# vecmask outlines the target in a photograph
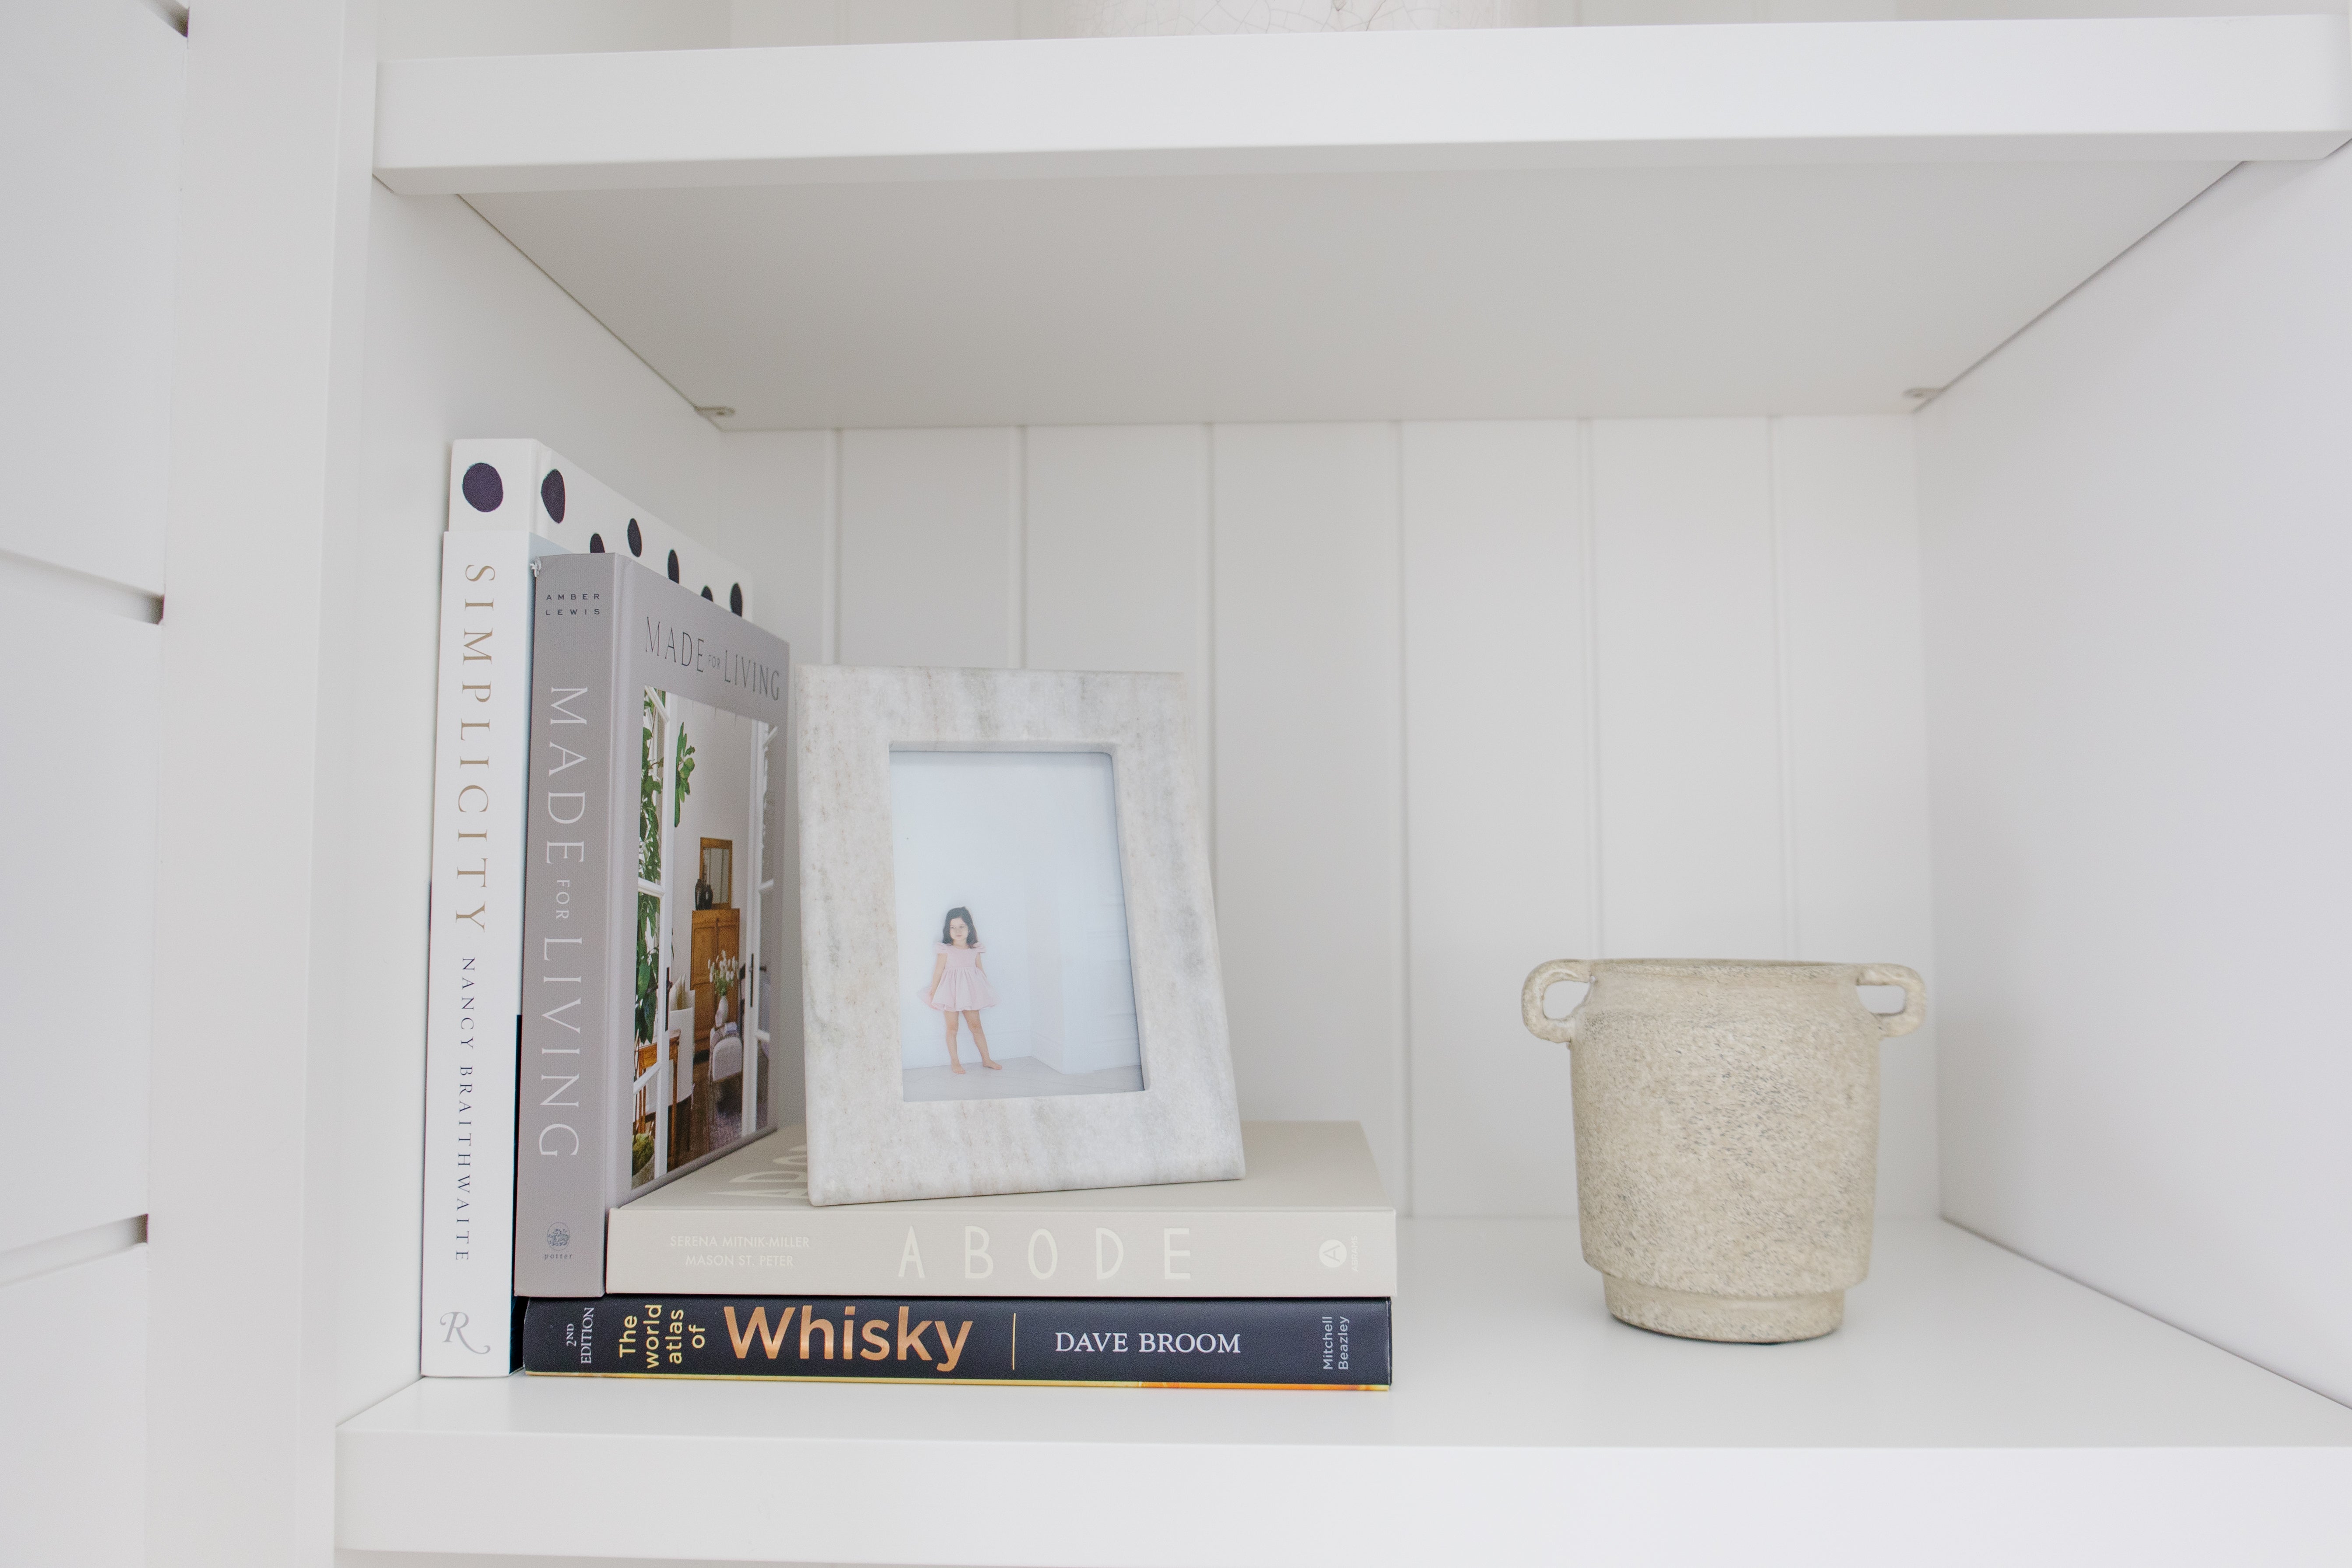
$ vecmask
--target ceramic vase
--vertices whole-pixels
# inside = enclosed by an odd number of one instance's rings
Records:
[[[1523,1020],[1537,1037],[1570,1047],[1582,1256],[1604,1276],[1607,1308],[1621,1321],[1664,1333],[1705,1340],[1765,1342],[1815,1338],[1840,1326],[1845,1289],[1865,1279],[1870,1262],[1879,1102],[1879,1042],[1915,1030],[1924,1017],[1925,984],[1906,966],[1695,960],[1558,960],[1538,966],[1523,987]],[[1564,1019],[1544,1013],[1546,990],[1562,981],[1591,984],[1583,1002]],[[1863,1006],[1859,985],[1902,986],[1907,1001],[1900,1014],[1880,1015]]]

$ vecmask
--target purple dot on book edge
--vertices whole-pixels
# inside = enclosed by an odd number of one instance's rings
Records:
[[[605,552],[605,547],[600,533],[592,533],[589,548],[590,553],[599,553]]]
[[[704,585],[700,592],[703,598],[707,601],[715,602],[715,596],[712,590],[709,585]]]
[[[497,469],[488,463],[475,463],[467,469],[461,479],[461,491],[467,502],[478,511],[487,512],[495,511],[503,502],[503,485]]]
[[[729,604],[731,611],[740,616],[742,613],[743,597],[740,584],[730,585]]]
[[[626,530],[626,540],[632,557],[641,557],[643,552],[643,541],[637,520],[630,519]]]
[[[543,479],[541,488],[541,500],[551,519],[560,524],[564,519],[566,501],[564,482],[560,470],[550,469]]]
[[[680,583],[680,571],[677,553],[673,550],[668,552],[667,566],[667,573],[669,580],[674,583]]]

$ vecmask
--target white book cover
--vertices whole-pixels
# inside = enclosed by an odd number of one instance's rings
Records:
[[[611,1213],[607,1231],[606,1291],[616,1294],[776,1296],[979,1296],[1181,1298],[1392,1297],[1396,1272],[1395,1218],[1361,1128],[1354,1122],[1244,1122],[1246,1176],[1234,1181],[818,1206],[808,1203],[804,1129],[795,1128],[724,1157]]]
[[[420,1364],[425,1376],[504,1376],[515,1363],[512,1227],[530,697],[532,562],[542,554],[615,549],[745,616],[751,608],[751,586],[736,569],[533,440],[456,441],[452,450],[449,530],[445,538],[436,720],[426,1056],[427,1089]]]

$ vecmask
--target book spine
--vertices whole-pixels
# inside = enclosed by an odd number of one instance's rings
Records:
[[[1104,1298],[1327,1297],[1337,1289],[1372,1297],[1394,1293],[1396,1249],[1393,1212],[1299,1209],[1013,1212],[916,1210],[892,1204],[761,1212],[748,1206],[765,1191],[755,1182],[743,1188],[747,1206],[740,1212],[633,1204],[610,1216],[606,1289],[616,1291],[712,1294],[746,1288],[846,1296],[910,1289],[950,1289],[980,1296],[1036,1294]]]
[[[514,1286],[520,1296],[587,1297],[602,1294],[615,1050],[626,1020],[614,1015],[614,897],[622,802],[618,773],[624,740],[633,742],[638,702],[615,688],[619,613],[609,572],[603,589],[557,593],[541,578],[535,589],[524,927]]]
[[[532,1300],[525,1318],[525,1372],[589,1375],[845,1381],[1076,1384],[1118,1386],[1381,1388],[1392,1382],[1390,1302],[1384,1299],[1101,1300],[1028,1298],[821,1298],[614,1295],[596,1300]]]
[[[517,1037],[520,1006],[533,540],[521,530],[448,534],[444,552],[436,737],[427,994],[425,1239],[421,1274],[421,1370],[426,1376],[504,1375],[516,1364],[511,1259]]]

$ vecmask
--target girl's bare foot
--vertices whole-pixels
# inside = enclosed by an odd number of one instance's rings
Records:
[[[992,1070],[1002,1070],[1002,1065],[991,1059],[983,1058],[983,1066]]]
[[[951,1072],[958,1075],[964,1075],[965,1069],[958,1063],[950,1063],[950,1068]]]

